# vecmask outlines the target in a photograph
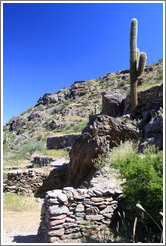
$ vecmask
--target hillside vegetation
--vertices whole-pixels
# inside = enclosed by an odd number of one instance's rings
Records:
[[[86,81],[77,81],[68,88],[64,88],[55,93],[49,94],[48,93],[38,99],[38,103],[19,115],[12,118],[8,123],[4,125],[4,134],[3,138],[4,148],[4,163],[9,166],[11,161],[14,164],[22,162],[25,154],[23,150],[28,149],[30,144],[32,151],[31,154],[36,150],[40,152],[45,151],[46,155],[46,140],[48,136],[54,136],[72,133],[79,133],[86,126],[89,119],[89,115],[92,114],[100,113],[102,108],[102,98],[101,93],[107,91],[119,93],[125,96],[129,93],[129,87],[130,83],[129,78],[129,70],[122,71],[118,71],[115,73],[109,73],[104,76],[94,79],[90,79]],[[138,78],[138,91],[147,89],[157,84],[161,84],[163,81],[163,63],[161,59],[157,64],[152,64],[147,66],[142,76]],[[32,149],[32,145],[36,146]]]

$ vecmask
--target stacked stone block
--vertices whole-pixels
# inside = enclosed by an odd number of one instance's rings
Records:
[[[38,238],[40,242],[47,243],[54,243],[58,242],[62,240],[80,238],[86,236],[89,232],[89,231],[93,234],[97,232],[105,227],[109,226],[113,217],[118,206],[118,201],[122,194],[122,190],[118,189],[111,190],[102,190],[94,188],[84,189],[75,189],[72,187],[66,187],[61,190],[53,190],[47,192],[45,198],[41,211],[41,221],[40,226],[38,232]]]

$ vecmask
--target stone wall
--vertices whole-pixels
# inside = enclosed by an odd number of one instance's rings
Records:
[[[45,173],[42,169],[38,169],[34,170],[35,169],[23,170],[16,170],[10,171],[5,173],[7,177],[3,181],[3,191],[6,192],[18,193],[25,194],[29,194],[34,193],[35,196],[39,197],[44,198],[47,191],[54,189],[58,189],[64,187],[64,183],[66,179],[67,169],[67,164],[64,164],[58,168],[50,169],[50,173]]]
[[[126,98],[123,98],[123,96],[119,94],[115,93],[108,92],[106,93],[102,93],[102,114],[105,114],[114,117],[119,117],[126,114],[131,113],[131,101],[130,94],[128,94]],[[159,85],[157,85],[148,89],[144,91],[138,92],[138,104],[136,112],[138,114],[144,113],[142,112],[153,109],[153,111],[157,111],[160,107],[163,107],[163,84]]]
[[[72,135],[67,135],[55,137],[48,137],[47,140],[47,148],[50,149],[62,149],[66,148],[71,147],[73,143],[79,136],[79,134],[70,134]]]
[[[141,113],[148,110],[153,109],[156,111],[161,107],[163,107],[163,84],[159,85],[157,85],[152,87],[147,90],[139,92],[138,93],[138,100],[137,113]],[[125,114],[131,112],[131,99],[129,94],[122,102],[123,102],[123,114]]]
[[[3,188],[4,192],[8,192],[25,194],[36,193],[36,192],[38,189],[43,183],[47,176],[43,170],[39,170],[18,170],[6,172],[7,177],[8,178],[4,180],[3,184]]]
[[[60,240],[73,239],[80,238],[87,235],[90,230],[91,234],[96,233],[106,227],[110,225],[113,218],[118,207],[118,202],[123,193],[121,189],[116,189],[112,190],[106,189],[107,190],[91,188],[87,189],[75,189],[72,187],[66,187],[61,190],[57,190],[47,191],[45,199],[41,211],[41,221],[40,226],[38,230],[38,238],[40,242],[45,243],[50,243],[63,242]]]

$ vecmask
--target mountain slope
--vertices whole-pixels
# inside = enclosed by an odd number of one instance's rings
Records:
[[[62,135],[63,134],[80,132],[86,125],[89,118],[89,114],[101,113],[102,103],[102,99],[101,92],[108,91],[119,93],[123,95],[127,95],[129,91],[129,70],[125,70],[123,71],[119,71],[115,73],[109,73],[102,77],[85,81],[76,81],[74,84],[55,93],[49,94],[45,94],[44,96],[40,97],[36,105],[28,109],[24,112],[17,116],[12,118],[8,123],[4,125],[4,143],[8,149],[12,148],[14,149],[28,139],[33,139],[39,141],[46,141],[47,136],[53,136],[58,134]],[[159,63],[147,66],[144,73],[138,80],[138,90],[144,90],[156,84],[162,84],[163,64],[161,59]]]

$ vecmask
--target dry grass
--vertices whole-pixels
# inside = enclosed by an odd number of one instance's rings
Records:
[[[8,232],[15,230],[26,232],[34,232],[36,233],[39,226],[40,221],[40,217],[41,207],[42,203],[37,201],[33,196],[31,197],[24,196],[13,194],[4,194],[3,197],[3,228]]]
[[[111,152],[111,162],[113,162],[117,160],[118,158],[118,160],[123,159],[129,155],[137,152],[138,147],[138,143],[136,143],[133,141],[125,141],[125,142],[118,146],[119,147],[114,147]]]
[[[37,155],[53,157],[55,159],[59,159],[67,157],[66,158],[68,157],[68,152],[64,150],[58,150],[54,149],[50,150],[46,149],[40,152],[38,152],[36,151],[33,155],[33,156]]]
[[[4,192],[3,197],[3,210],[6,212],[10,212],[8,211],[15,212],[33,211],[34,211],[38,210],[40,206],[39,204],[40,204],[37,199],[32,196],[34,195],[30,196],[18,195],[14,193],[5,194]]]

